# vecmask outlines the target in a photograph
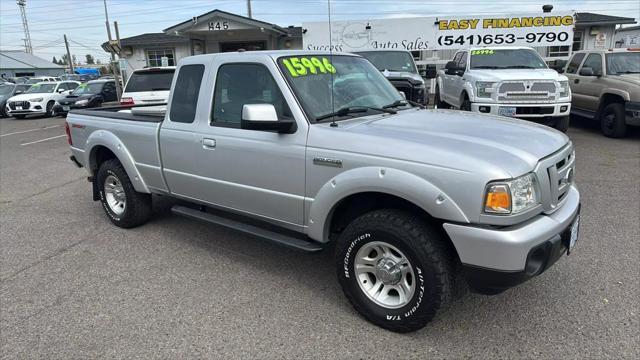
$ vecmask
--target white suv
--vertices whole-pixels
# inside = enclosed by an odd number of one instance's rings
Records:
[[[41,114],[47,116],[53,115],[53,108],[57,100],[61,99],[72,92],[81,83],[74,81],[62,81],[58,82],[42,82],[32,85],[28,90],[21,94],[8,99],[6,105],[6,113],[10,116],[21,119],[30,114]]]
[[[121,98],[121,105],[125,105],[129,106],[145,104],[160,104],[167,103],[170,89],[175,70],[175,66],[169,67],[147,68],[134,71],[129,78],[126,85]]]
[[[571,107],[571,94],[567,77],[549,68],[537,52],[529,47],[492,47],[461,50],[456,53],[453,60],[447,63],[445,69],[439,72],[436,89],[436,103],[439,108],[455,107],[464,110],[534,120],[552,126],[565,133],[569,125],[569,118]]]

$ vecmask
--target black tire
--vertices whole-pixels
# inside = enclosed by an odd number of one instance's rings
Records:
[[[570,116],[565,116],[557,119],[555,124],[554,127],[555,129],[564,133],[566,133],[568,130],[570,122]]]
[[[432,320],[440,308],[446,305],[451,300],[454,289],[455,277],[454,257],[450,255],[440,232],[413,214],[397,210],[376,210],[364,215],[350,223],[338,239],[335,257],[339,282],[346,296],[357,311],[369,321],[383,328],[396,332],[410,332],[420,329]],[[382,306],[371,300],[361,287],[359,278],[355,275],[355,262],[358,252],[364,245],[376,241],[382,241],[395,247],[408,258],[415,277],[415,290],[409,301],[402,307],[394,309]]]
[[[55,104],[55,102],[51,101],[47,103],[46,108],[45,117],[51,117],[53,114],[53,108]]]
[[[434,102],[438,109],[449,109],[450,107],[447,103],[442,101],[441,99],[439,87],[437,85],[436,87],[434,101]]]
[[[14,118],[19,119],[23,119],[27,116],[25,115],[20,114],[18,115],[12,115]]]
[[[606,137],[617,138],[624,137],[627,129],[626,122],[626,117],[624,107],[624,105],[620,103],[611,103],[604,108],[600,116],[601,130]]]
[[[136,192],[122,164],[117,159],[112,159],[104,162],[100,167],[97,173],[96,179],[101,203],[106,213],[112,222],[117,226],[123,228],[132,228],[144,224],[150,219],[152,212],[151,195]],[[125,201],[124,211],[120,214],[113,211],[107,201],[107,197],[105,191],[105,181],[108,176],[113,176],[119,181],[124,191]]]
[[[465,94],[462,102],[460,106],[460,110],[463,111],[471,111],[471,106],[470,101],[467,95]]]

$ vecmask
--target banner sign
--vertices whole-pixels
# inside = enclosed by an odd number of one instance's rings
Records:
[[[432,17],[337,21],[330,24],[326,22],[303,23],[303,49],[308,50],[333,51],[354,51],[376,49],[390,49],[414,51],[419,50],[439,50],[501,45],[538,47],[543,46],[563,46],[572,44],[573,36],[574,16],[569,13],[545,13],[541,14],[482,16]]]

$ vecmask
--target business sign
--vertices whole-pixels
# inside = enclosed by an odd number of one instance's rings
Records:
[[[123,58],[120,58],[118,61],[119,70],[122,71],[126,71],[127,69],[127,60]]]
[[[535,14],[500,16],[470,16],[359,20],[349,21],[303,23],[303,48],[307,50],[336,51],[354,51],[372,49],[425,50],[439,50],[465,48],[479,46],[509,45],[514,46],[557,46],[572,45],[574,18],[571,13]]]

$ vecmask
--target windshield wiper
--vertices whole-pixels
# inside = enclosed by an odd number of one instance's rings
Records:
[[[506,66],[501,68],[508,69],[536,69],[537,67],[530,66],[524,65],[512,65],[510,66]]]
[[[471,68],[476,69],[503,69],[504,67],[489,65],[484,65],[482,66],[474,66]]]
[[[616,74],[636,74],[640,73],[640,71],[620,71],[616,72]]]
[[[316,117],[316,121],[320,121],[328,118],[337,117],[343,117],[355,113],[367,112],[369,110],[373,110],[386,113],[392,114],[396,114],[397,111],[386,108],[381,108],[365,106],[355,106],[351,107],[345,107],[341,108],[334,112],[323,115]]]
[[[403,106],[408,104],[422,109],[426,109],[424,105],[410,100],[402,99],[404,100],[398,100],[390,104],[383,106],[382,109],[396,108],[397,107]]]
[[[153,88],[150,90],[155,91],[166,91],[171,89],[165,88]]]

